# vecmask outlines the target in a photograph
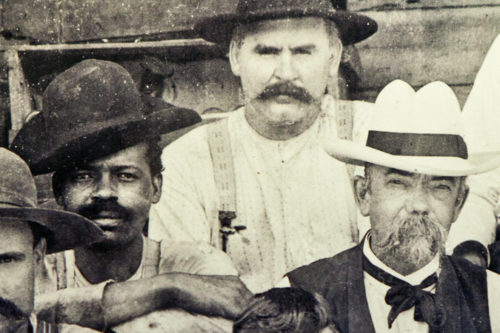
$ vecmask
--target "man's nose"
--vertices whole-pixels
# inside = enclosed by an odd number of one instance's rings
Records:
[[[429,202],[428,198],[429,194],[427,190],[422,186],[420,185],[415,187],[412,191],[411,195],[407,198],[407,209],[408,213],[413,214],[420,214],[427,215],[429,211]]]
[[[297,76],[297,72],[294,65],[291,52],[283,51],[280,55],[278,61],[277,67],[275,73],[276,77],[283,81],[293,81]]]
[[[114,185],[110,176],[105,174],[100,177],[95,183],[94,189],[92,194],[92,198],[103,199],[116,198],[117,196],[115,183]]]

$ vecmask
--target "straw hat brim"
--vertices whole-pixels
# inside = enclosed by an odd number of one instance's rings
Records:
[[[69,212],[49,209],[24,207],[0,207],[0,217],[4,220],[12,219],[32,222],[40,225],[49,231],[47,234],[47,253],[53,253],[70,249],[80,246],[87,245],[98,241],[102,238],[103,234],[100,228],[93,222],[77,214]]]
[[[344,45],[354,44],[363,40],[374,34],[378,28],[376,21],[364,15],[346,11],[325,10],[308,8],[306,9],[277,9],[272,7],[264,10],[253,11],[249,13],[243,14],[234,13],[230,14],[224,14],[205,18],[195,25],[195,31],[206,40],[216,43],[228,45],[231,39],[234,28],[239,24],[245,24],[263,20],[300,17],[318,17],[332,20],[337,26],[339,30],[341,39]]]
[[[429,175],[457,177],[481,173],[485,172],[500,166],[500,151],[469,154],[468,159],[464,159],[457,157],[425,156],[410,156],[394,155],[369,147],[355,143],[351,141],[337,139],[323,143],[323,147],[328,154],[337,159],[346,163],[363,166],[365,163],[369,163],[414,173],[429,174]]]

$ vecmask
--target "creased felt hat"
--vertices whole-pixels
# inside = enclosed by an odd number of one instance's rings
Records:
[[[405,81],[397,80],[387,85],[380,93],[375,103],[375,110],[369,120],[367,140],[365,145],[345,140],[335,140],[324,143],[324,148],[331,156],[350,164],[362,165],[366,162],[387,167],[411,172],[441,176],[462,176],[484,172],[500,165],[500,151],[469,154],[466,143],[463,138],[464,128],[459,103],[453,91],[444,82],[433,82],[426,85],[416,92]]]
[[[13,141],[11,149],[26,161],[35,175],[51,172],[59,168],[71,166],[83,159],[89,160],[105,156],[155,136],[189,126],[201,121],[200,116],[193,110],[178,108],[171,105],[161,109],[153,109],[146,106],[129,73],[121,66],[113,62],[93,59],[88,59],[75,65],[57,76],[44,91],[42,111],[30,119],[23,127]]]
[[[342,42],[345,45],[356,43],[369,37],[377,31],[377,23],[369,17],[345,10],[345,1],[333,0],[239,0],[235,13],[217,15],[201,19],[195,26],[195,32],[208,41],[223,44],[228,44],[231,39],[234,28],[239,24],[245,24],[264,20],[301,17],[318,17],[332,20],[338,28]]]
[[[0,223],[7,220],[24,221],[38,224],[46,231],[47,243],[47,252],[52,253],[74,248],[80,246],[90,244],[99,240],[103,235],[101,229],[93,222],[77,214],[59,210],[37,208],[37,194],[35,182],[27,164],[18,156],[12,152],[4,148],[0,148],[0,193]]]

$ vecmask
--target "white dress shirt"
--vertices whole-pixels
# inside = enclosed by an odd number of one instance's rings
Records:
[[[232,225],[245,225],[246,229],[229,237],[228,253],[237,267],[242,279],[253,292],[267,290],[277,283],[287,271],[321,258],[331,256],[358,243],[357,215],[350,182],[345,164],[329,156],[322,148],[322,140],[335,139],[337,135],[334,100],[328,96],[324,99],[322,112],[314,124],[302,134],[289,140],[279,141],[266,139],[254,131],[245,120],[243,107],[228,117],[228,125],[235,171],[237,217]],[[157,205],[153,206],[150,216],[149,237],[211,242],[218,237],[218,221],[219,201],[207,139],[206,126],[202,126],[183,136],[164,150],[162,158],[165,167],[162,197]],[[371,109],[372,103],[352,102],[355,115],[359,109]]]

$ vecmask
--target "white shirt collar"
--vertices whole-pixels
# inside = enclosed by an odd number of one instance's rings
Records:
[[[37,325],[38,325],[37,321],[37,317],[35,313],[33,311],[30,315],[29,320],[33,328],[33,331],[36,332],[37,330]]]
[[[407,275],[403,275],[395,271],[385,264],[379,259],[376,256],[373,252],[370,247],[370,233],[368,233],[365,239],[363,246],[363,253],[368,260],[374,265],[392,275],[412,285],[416,285],[420,284],[423,280],[432,274],[436,272],[439,274],[439,253],[426,265],[420,269],[414,272]]]

